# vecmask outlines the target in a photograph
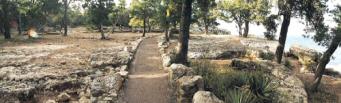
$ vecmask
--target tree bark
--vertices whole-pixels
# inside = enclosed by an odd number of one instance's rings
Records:
[[[146,18],[144,18],[143,21],[143,33],[142,37],[145,37],[146,31]]]
[[[247,19],[245,22],[245,25],[243,37],[246,38],[248,37],[249,29],[249,21]]]
[[[165,31],[164,35],[165,35],[166,42],[169,42],[170,38],[169,40],[169,30],[170,32],[169,28],[169,24],[168,19],[166,19],[165,30],[163,31]]]
[[[102,41],[104,39],[106,39],[103,28],[103,24],[101,22],[100,24],[100,28],[99,28],[101,33],[101,37]]]
[[[67,16],[68,4],[68,0],[63,0],[64,2],[64,24],[63,22],[64,26],[64,36],[65,36],[69,35],[67,34],[68,32],[68,25],[67,24],[68,20]]]
[[[329,63],[331,57],[336,50],[340,44],[341,40],[341,34],[336,34],[336,36],[332,41],[330,45],[326,51],[324,53],[322,57],[321,57],[315,73],[315,78],[313,83],[311,87],[312,91],[315,92],[318,90],[318,87],[320,83],[324,73],[326,65]]]
[[[183,64],[187,64],[188,45],[189,39],[189,31],[191,22],[192,6],[192,0],[183,0],[182,7],[181,17],[180,28],[179,43],[179,47],[177,53],[177,58],[176,62],[179,63]]]
[[[208,25],[209,27],[208,22],[206,15],[204,18],[204,23],[205,33],[207,36],[209,31],[208,30]]]
[[[5,0],[1,3],[5,4],[2,6],[4,19],[3,21],[4,23],[4,35],[5,39],[11,39],[10,28],[10,21],[9,17],[10,19],[8,12],[9,12],[8,7],[7,1]]]
[[[21,21],[22,23],[21,17],[21,13],[18,13],[17,22],[18,22],[17,26],[18,25],[17,29],[18,33],[18,35],[22,35],[22,30]]]
[[[284,50],[286,40],[288,29],[290,24],[291,16],[290,14],[284,14],[283,16],[283,20],[281,29],[279,39],[279,45],[277,46],[276,53],[277,63],[281,63],[282,59],[282,57]]]
[[[114,22],[112,26],[112,31],[110,32],[114,33],[115,32],[115,28],[116,24]]]
[[[241,37],[243,33],[242,32],[242,23],[238,23],[237,26],[238,24],[238,30],[240,38]]]

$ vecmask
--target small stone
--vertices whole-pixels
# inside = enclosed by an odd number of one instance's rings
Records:
[[[121,76],[125,78],[128,77],[128,73],[130,72],[127,71],[122,71],[118,72]]]
[[[78,99],[79,103],[91,103],[91,100],[84,96],[82,96],[79,100]]]
[[[60,102],[68,102],[71,98],[71,96],[66,93],[61,93],[61,94],[57,96],[57,101]]]
[[[104,99],[102,100],[108,101],[112,101],[114,99],[111,97],[104,97]]]
[[[181,64],[172,64],[170,67],[169,71],[171,82],[172,82],[184,76],[189,76],[193,75],[193,69]]]
[[[58,103],[54,100],[48,100],[44,103]]]
[[[218,98],[212,93],[208,91],[199,91],[195,93],[193,97],[193,103],[224,103],[223,101]]]

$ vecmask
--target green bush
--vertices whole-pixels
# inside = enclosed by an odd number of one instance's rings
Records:
[[[274,95],[276,87],[272,82],[272,80],[267,76],[263,74],[261,74],[261,72],[250,73],[248,84],[250,85],[250,89],[252,93],[256,95],[258,101],[264,103],[271,103],[273,100]]]
[[[226,103],[254,103],[256,102],[256,98],[252,93],[248,91],[244,91],[237,89],[231,89],[233,90],[229,90],[225,97],[226,97],[225,100]]]
[[[229,103],[269,103],[273,101],[274,101],[274,93],[276,88],[273,85],[272,81],[269,76],[264,73],[264,71],[254,71],[250,72],[246,71],[236,71],[232,70],[228,72],[221,72],[217,71],[215,66],[213,65],[208,61],[195,61],[191,63],[191,67],[195,70],[196,75],[200,75],[203,77],[205,85],[205,89],[212,92],[219,98]],[[243,100],[243,102],[237,101],[240,100],[238,99]],[[245,99],[248,102],[244,102]]]

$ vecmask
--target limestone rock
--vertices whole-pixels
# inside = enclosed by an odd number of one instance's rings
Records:
[[[62,102],[66,102],[70,101],[71,97],[71,96],[66,93],[62,93],[57,96],[57,100],[55,101]]]
[[[192,98],[195,93],[200,90],[203,90],[204,88],[203,78],[200,76],[184,76],[177,80],[176,90],[177,100],[180,103],[190,103],[192,102]]]
[[[174,62],[175,58],[175,54],[171,53],[167,54],[162,54],[161,58],[162,56],[163,67],[167,67],[172,66],[170,65]]]
[[[48,100],[44,103],[58,103],[54,100]]]
[[[231,39],[229,38],[223,38],[220,36],[195,36],[191,37],[191,42],[189,42],[189,47],[188,58],[195,59],[228,59],[233,58],[240,57],[245,55],[245,47],[239,43],[237,42],[230,42],[226,39]]]
[[[123,84],[123,80],[124,80],[121,76],[120,74],[116,73],[112,75],[109,75],[101,77],[95,78],[91,84],[91,92],[92,96],[97,97],[103,95],[105,93],[110,93],[115,92],[115,93],[119,91],[121,88]]]
[[[129,61],[131,57],[130,53],[126,51],[120,51],[108,49],[100,49],[100,50],[96,52],[91,55],[89,60],[91,64],[92,67],[101,67],[112,66],[116,66],[128,64]]]
[[[301,72],[315,71],[314,70],[314,69],[317,65],[318,60],[320,56],[320,53],[313,49],[307,48],[300,45],[292,45],[294,46],[290,47],[289,51],[290,55],[291,55],[298,58],[300,63],[303,65],[303,66],[300,71]]]
[[[275,58],[275,54],[268,49],[263,49],[253,48],[249,48],[246,50],[246,54],[245,57],[252,59],[260,59],[269,60],[273,60]]]
[[[193,103],[224,103],[223,101],[218,98],[212,93],[208,91],[199,91],[195,93],[193,97]]]
[[[77,101],[80,103],[91,103],[91,100],[88,98],[84,96],[83,96]]]
[[[122,71],[118,72],[122,77],[127,78],[128,77],[128,73],[130,72],[127,71]]]
[[[181,64],[172,64],[169,69],[169,71],[170,81],[172,82],[184,76],[190,76],[194,74],[194,73],[193,69]]]

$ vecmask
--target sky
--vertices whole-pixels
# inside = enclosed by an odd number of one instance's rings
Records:
[[[301,19],[297,18],[292,18],[290,24],[289,28],[288,35],[295,36],[301,36],[306,33],[304,30],[306,26],[302,23],[305,22]],[[237,25],[236,24],[232,22],[233,23],[227,23],[221,20],[216,21],[221,24],[217,27],[221,29],[229,30],[232,34],[237,35],[238,33]],[[265,26],[259,25],[251,24],[249,33],[251,34],[260,35],[264,35],[262,34],[266,31],[264,27]],[[330,0],[327,2],[328,8],[332,10],[337,5],[341,5],[341,0]],[[326,17],[325,23],[332,27],[335,27],[336,25],[333,21],[332,16],[329,15],[331,14],[329,14],[325,15],[325,19]],[[275,9],[277,8],[273,8],[271,12],[275,14],[277,10]],[[281,26],[282,25],[279,25],[277,35],[279,34],[279,30]],[[281,24],[281,21],[278,23]]]

